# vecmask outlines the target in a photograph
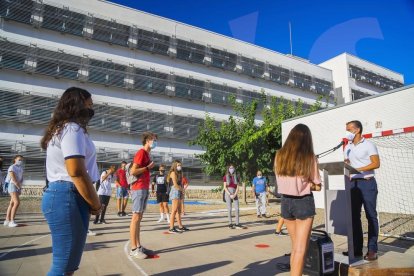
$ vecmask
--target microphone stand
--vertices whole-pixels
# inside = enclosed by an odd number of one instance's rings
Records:
[[[341,142],[341,143],[333,148],[330,149],[321,153],[316,155],[317,160],[318,159],[322,157],[326,156],[332,153],[341,147],[344,143],[345,142]]]

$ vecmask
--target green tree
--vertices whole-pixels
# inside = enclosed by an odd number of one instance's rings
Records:
[[[190,145],[198,145],[206,152],[197,156],[204,165],[204,172],[209,175],[224,175],[226,168],[230,162],[234,164],[243,184],[243,197],[245,202],[245,184],[249,183],[259,169],[265,174],[270,174],[273,170],[273,161],[275,153],[281,146],[282,139],[281,128],[282,121],[291,118],[304,114],[303,106],[303,102],[299,101],[295,103],[282,98],[272,97],[266,97],[263,90],[260,99],[245,103],[238,103],[233,96],[230,99],[230,103],[233,109],[233,115],[226,121],[217,123],[211,115],[207,114],[203,125],[199,125],[199,131],[198,135],[194,140],[190,141]],[[309,111],[317,110],[322,107],[319,99],[315,104],[311,106]]]

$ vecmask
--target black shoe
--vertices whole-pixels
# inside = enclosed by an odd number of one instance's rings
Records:
[[[122,212],[118,212],[117,215],[119,217],[123,216],[122,215]]]
[[[235,229],[235,228],[233,224],[229,224],[228,227],[230,229]]]
[[[109,224],[105,221],[107,220],[101,220],[100,223],[103,224]]]
[[[285,232],[281,231],[279,232],[275,231],[274,234],[278,236],[287,236],[287,234]]]
[[[177,234],[182,232],[178,231],[175,227],[168,230],[168,232],[172,234]]]
[[[189,229],[184,226],[180,228],[178,228],[178,231],[185,232],[186,231],[190,231],[190,229]]]
[[[359,253],[354,253],[354,257],[358,258],[362,258],[363,257],[363,253],[361,252],[357,252]],[[347,250],[346,252],[342,252],[343,255],[345,256],[349,256],[349,252]]]
[[[127,216],[126,212],[121,212],[122,217],[123,216]]]
[[[236,224],[234,225],[235,229],[244,229],[244,227],[240,224]]]
[[[271,217],[265,214],[263,214],[262,217],[264,218],[268,218]]]
[[[100,222],[96,221],[93,221],[93,224],[98,224]]]
[[[257,215],[257,218],[261,218],[262,217],[259,213],[259,215]]]

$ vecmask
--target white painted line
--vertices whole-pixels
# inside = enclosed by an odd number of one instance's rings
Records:
[[[1,259],[5,256],[21,247],[28,244],[40,239],[41,239],[50,235],[51,234],[49,234],[39,237],[36,238],[20,245],[6,252],[1,255],[0,254],[0,259]]]
[[[136,267],[138,271],[140,271],[142,275],[146,276],[150,276],[135,262],[129,254],[129,245],[130,241],[126,242],[126,243],[124,247],[124,251],[127,257],[132,264]]]

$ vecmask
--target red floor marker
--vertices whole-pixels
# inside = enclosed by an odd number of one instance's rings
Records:
[[[148,255],[148,259],[157,259],[161,257],[158,255]]]
[[[271,247],[269,245],[265,244],[259,244],[255,245],[255,247],[260,248],[266,248]]]
[[[167,235],[170,234],[172,233],[169,233],[167,230],[166,232],[164,232],[162,233]]]

